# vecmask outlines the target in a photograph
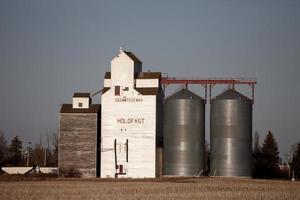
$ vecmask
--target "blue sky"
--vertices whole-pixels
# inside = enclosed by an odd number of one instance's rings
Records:
[[[253,117],[253,131],[258,131],[263,139],[268,130],[272,131],[278,141],[282,157],[289,151],[290,145],[300,141],[300,132],[298,124],[300,120],[300,85],[298,81],[300,73],[300,2],[295,0],[241,1],[236,0],[224,1],[217,0],[207,1],[132,1],[105,1],[55,0],[51,1],[41,0],[0,0],[0,129],[4,130],[8,140],[18,134],[23,141],[37,142],[43,134],[57,130],[60,104],[70,102],[73,91],[98,91],[103,85],[104,72],[110,70],[110,60],[117,54],[118,48],[122,46],[136,54],[143,62],[143,70],[167,72],[169,76],[186,77],[256,77],[258,81]],[[246,92],[251,91],[246,87],[241,87],[240,90]],[[213,92],[217,95],[221,87]],[[100,101],[98,96],[94,101],[96,103]],[[207,139],[209,129],[207,125]],[[171,87],[168,92],[173,92]]]

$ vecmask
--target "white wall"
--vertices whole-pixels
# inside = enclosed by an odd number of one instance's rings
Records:
[[[111,79],[104,79],[104,87],[111,87]]]
[[[89,108],[89,98],[77,97],[73,97],[73,108]],[[79,107],[79,103],[82,103],[82,107]]]
[[[124,52],[121,52],[120,54],[111,61],[111,84],[113,88],[116,85],[120,85],[133,87],[134,85],[134,61],[129,58]]]
[[[126,177],[138,178],[147,177],[155,177],[156,173],[156,154],[156,96],[143,96],[138,94],[134,89],[131,89],[127,92],[122,92],[127,101],[120,101],[120,99],[125,100],[123,97],[116,97],[111,89],[102,95],[102,112],[101,135],[101,177],[114,177],[116,171],[115,168],[114,140],[117,139],[117,143],[121,143],[125,144],[127,138],[129,143],[128,154],[128,163],[126,160],[125,145],[122,145],[124,152],[118,153],[118,164],[123,164],[127,173]]]
[[[136,87],[139,88],[148,88],[159,87],[159,79],[136,79]]]

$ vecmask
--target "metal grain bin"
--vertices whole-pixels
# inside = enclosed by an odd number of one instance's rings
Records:
[[[182,89],[165,100],[164,132],[164,175],[175,176],[191,176],[199,174],[204,168],[204,154],[205,132],[205,104],[203,99],[186,89]]]
[[[210,174],[213,176],[226,176],[251,177],[252,149],[252,104],[251,100],[233,89],[229,89],[212,100],[211,105],[210,127],[211,134],[210,138],[211,152],[211,161]]]

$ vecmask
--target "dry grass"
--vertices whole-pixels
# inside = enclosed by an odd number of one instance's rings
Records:
[[[0,199],[7,200],[12,199],[43,200],[62,199],[71,200],[94,199],[120,199],[124,200],[147,199],[178,199],[182,200],[189,199],[218,199],[227,200],[244,199],[248,200],[253,199],[257,200],[262,199],[300,199],[300,182],[262,180],[240,179],[218,178],[172,178],[139,180],[133,179],[114,180],[110,179],[71,179],[54,178],[50,179],[10,180],[0,179]]]

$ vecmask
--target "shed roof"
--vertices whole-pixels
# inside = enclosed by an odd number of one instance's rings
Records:
[[[90,98],[90,93],[75,93],[74,92],[73,97],[83,97]]]
[[[61,108],[60,113],[83,113],[81,114],[90,113],[99,113],[101,110],[101,105],[99,104],[92,104],[91,103],[90,108],[75,108],[75,110],[72,106],[72,104],[63,104]]]
[[[102,95],[103,94],[106,92],[111,88],[109,87],[104,87],[102,91]]]
[[[138,73],[136,78],[139,79],[160,79],[161,75],[161,72],[141,72],[139,73]]]
[[[140,94],[145,95],[157,95],[158,93],[159,88],[136,88],[134,89],[140,93]]]

